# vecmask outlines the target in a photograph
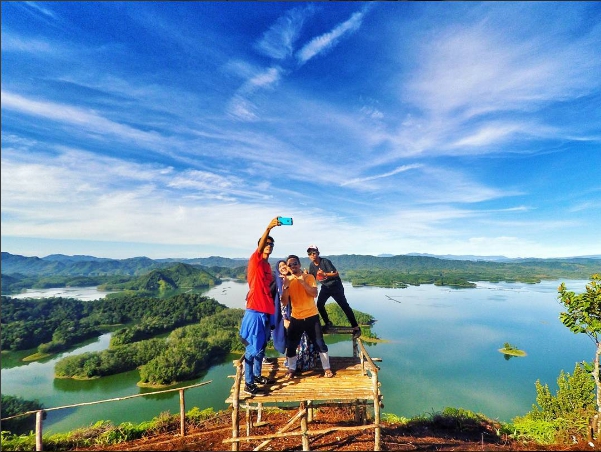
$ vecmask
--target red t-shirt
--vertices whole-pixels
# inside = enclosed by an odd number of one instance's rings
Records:
[[[247,273],[247,279],[249,286],[249,291],[247,295],[247,299],[246,308],[268,314],[275,314],[275,304],[271,292],[270,287],[273,280],[273,275],[271,267],[267,261],[262,257],[262,253],[257,250],[251,256],[248,264]]]

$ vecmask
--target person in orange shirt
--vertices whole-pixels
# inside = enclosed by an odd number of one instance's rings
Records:
[[[324,340],[319,317],[319,312],[315,303],[315,298],[317,294],[317,283],[313,276],[305,273],[301,270],[299,257],[295,255],[288,255],[287,264],[292,274],[283,281],[283,293],[281,299],[283,305],[291,304],[291,314],[288,334],[286,355],[288,359],[288,371],[286,378],[294,378],[297,359],[296,351],[302,336],[305,332],[310,341],[314,344],[318,351],[324,373],[324,377],[329,378],[333,377],[329,361],[328,348]]]
[[[244,392],[253,395],[261,392],[256,384],[268,384],[274,382],[261,375],[263,359],[271,331],[271,321],[270,316],[275,313],[274,295],[271,288],[274,282],[271,266],[268,261],[274,247],[274,240],[269,234],[272,229],[280,224],[276,216],[269,224],[259,241],[257,248],[250,258],[247,270],[247,279],[249,286],[249,291],[246,298],[246,309],[243,317],[239,334],[242,342],[245,346],[245,383]]]

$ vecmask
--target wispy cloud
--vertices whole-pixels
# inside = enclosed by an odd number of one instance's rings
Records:
[[[409,129],[401,129],[405,149],[414,149],[420,153],[439,153],[443,150],[465,153],[499,152],[499,145],[518,138],[566,138],[573,134],[570,124],[540,123],[541,117],[533,118],[550,104],[578,98],[598,89],[601,84],[601,63],[594,55],[595,38],[600,32],[594,30],[577,40],[558,41],[549,31],[546,36],[526,35],[508,37],[493,25],[495,21],[483,20],[473,25],[451,26],[442,29],[429,39],[415,44],[416,69],[402,86],[402,96],[414,104],[422,114],[418,120],[431,136],[430,143],[417,141]]]
[[[48,41],[29,37],[22,37],[3,28],[1,36],[2,52],[21,52],[33,54],[43,53],[41,54],[56,53],[57,49],[55,45]]]
[[[24,2],[24,4],[33,9],[43,14],[43,15],[53,19],[56,19],[57,17],[55,13],[49,9],[42,6],[37,2],[36,2],[26,1],[28,2]]]
[[[351,185],[358,184],[366,182],[389,177],[402,172],[408,171],[412,169],[420,168],[423,165],[419,164],[414,164],[412,165],[404,165],[393,170],[388,172],[372,176],[361,178],[356,178],[342,183],[341,186]]]
[[[125,140],[132,140],[148,145],[156,141],[161,137],[155,132],[147,132],[125,125],[112,121],[93,112],[77,107],[40,100],[34,100],[6,91],[2,91],[2,109],[14,111],[21,113],[54,121],[78,126],[91,132],[100,132],[104,134],[109,134],[120,137]]]
[[[309,4],[306,6],[293,8],[280,17],[276,21],[268,30],[264,32],[260,40],[255,44],[255,48],[261,53],[277,60],[282,60],[290,58],[293,54],[296,42],[299,38],[302,27],[306,20],[314,14],[315,8],[313,4]]]
[[[303,65],[308,61],[318,55],[337,45],[340,40],[358,30],[361,26],[365,13],[366,12],[355,12],[349,19],[337,26],[331,31],[320,36],[313,38],[310,42],[306,44],[295,54],[299,65]]]

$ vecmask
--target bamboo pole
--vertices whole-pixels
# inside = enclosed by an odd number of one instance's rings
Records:
[[[372,371],[372,379],[374,394],[374,422],[375,426],[374,451],[381,451],[381,438],[380,415],[380,411],[379,388],[378,375],[377,371]]]
[[[43,420],[43,410],[40,410],[36,412],[36,451],[43,451],[43,444],[42,440],[43,434],[42,428]]]
[[[179,391],[180,405],[180,433],[182,437],[186,437],[185,422],[185,402],[184,389],[180,389]]]
[[[140,394],[97,401],[90,402],[86,402],[75,404],[49,408],[44,408],[44,412],[59,410],[69,408],[73,408],[83,406],[93,405],[102,403],[120,401],[138,397],[152,396],[154,395],[171,392],[178,391],[181,389],[188,389],[206,385],[212,382],[212,380],[205,382],[180,388],[171,389],[167,390],[156,391]],[[7,417],[0,419],[3,421],[19,417],[26,415],[37,413],[38,410],[34,410]]]
[[[243,356],[233,364],[236,366],[236,373],[233,393],[232,398],[232,441],[232,451],[239,451],[239,444],[238,440],[239,436],[239,404],[240,386],[242,371],[242,361],[245,357]]]
[[[370,425],[358,426],[354,426],[332,427],[319,430],[308,431],[303,434],[310,436],[316,436],[338,431],[353,431],[357,430],[361,431],[375,428],[375,424],[368,424]],[[271,439],[292,437],[293,436],[302,436],[303,432],[299,431],[297,432],[275,433],[275,434],[251,436],[243,439],[248,441],[257,440],[263,440],[267,438]],[[230,438],[222,440],[223,443],[229,443],[239,441],[239,439]]]
[[[252,417],[251,410],[250,406],[247,406],[246,411],[246,436],[250,436],[251,435],[252,425]]]
[[[257,421],[257,425],[259,425],[263,422],[262,421],[263,403],[258,403],[258,408]]]
[[[306,405],[304,401],[300,405],[300,409],[304,411],[304,414],[301,416],[300,421],[302,437],[302,443],[303,451],[309,451],[310,449],[309,444],[309,440],[307,432],[308,431],[307,420]]]
[[[294,422],[304,415],[304,411],[303,410],[299,410],[288,422],[284,427],[279,430],[276,434],[283,434],[287,432],[288,430],[294,426]],[[271,439],[268,439],[255,448],[254,451],[258,451],[271,442],[275,437]],[[291,436],[289,435],[282,435],[285,436]]]

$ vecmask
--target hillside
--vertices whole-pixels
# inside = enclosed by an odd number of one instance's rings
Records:
[[[214,286],[222,281],[209,273],[204,269],[181,263],[176,263],[166,268],[153,270],[144,275],[125,283],[111,284],[104,284],[105,290],[136,290],[153,291],[171,289],[179,289],[205,287]]]
[[[411,451],[415,450],[432,451],[531,451],[535,450],[560,451],[592,449],[582,442],[569,445],[549,445],[545,446],[515,440],[502,433],[496,433],[501,425],[491,420],[461,422],[457,419],[442,416],[429,420],[408,421],[405,425],[382,421],[381,450]],[[231,438],[231,413],[225,411],[199,425],[187,427],[186,437],[179,436],[179,423],[175,421],[155,435],[117,444],[72,449],[82,451],[198,451],[217,451],[230,450],[230,445],[222,441]],[[374,434],[372,429],[368,431],[332,431],[325,434],[310,437],[310,450],[337,451],[353,451],[374,450]],[[348,408],[320,408],[313,422],[309,424],[309,430],[321,430],[354,424],[353,415]],[[293,413],[279,413],[264,414],[265,425],[254,428],[252,433],[256,435],[274,433],[284,427]],[[263,450],[287,451],[301,450],[301,439],[297,436],[285,438],[279,438],[269,443]],[[240,451],[253,450],[260,442],[240,442]],[[241,436],[245,435],[245,420],[241,419]],[[298,432],[298,421],[294,430]]]

